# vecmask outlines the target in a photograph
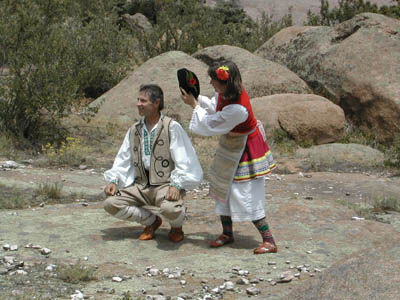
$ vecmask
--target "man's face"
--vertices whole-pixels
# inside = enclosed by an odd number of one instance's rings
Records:
[[[152,117],[154,114],[158,113],[158,109],[160,101],[158,100],[157,100],[153,103],[150,99],[148,94],[144,91],[140,92],[138,97],[137,102],[138,111],[140,116],[148,117]]]

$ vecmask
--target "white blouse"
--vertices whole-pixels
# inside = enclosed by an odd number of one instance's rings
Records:
[[[216,112],[218,93],[211,99],[205,96],[199,95],[198,100],[198,104],[193,111],[191,121],[189,126],[189,130],[199,135],[208,136],[226,134],[239,124],[247,120],[248,116],[248,112],[246,108],[238,104],[233,104],[225,106],[221,111]]]
[[[172,171],[170,180],[172,184],[176,185],[186,190],[190,190],[196,188],[200,183],[203,177],[203,172],[195,151],[188,136],[180,124],[173,120],[170,125],[170,130],[171,136],[170,147],[171,157],[175,164],[175,169]],[[113,182],[117,184],[120,189],[131,185],[134,183],[135,173],[135,169],[132,163],[131,153],[130,149],[133,145],[130,144],[130,130],[128,130],[111,169],[106,171],[104,175],[105,180],[109,183]],[[143,141],[141,146],[142,152],[142,158],[145,168],[148,169],[150,164],[150,155],[145,155],[144,146]],[[147,131],[146,126],[141,127],[151,136]],[[152,130],[153,131],[157,129],[157,124]],[[142,132],[143,137],[144,132]]]

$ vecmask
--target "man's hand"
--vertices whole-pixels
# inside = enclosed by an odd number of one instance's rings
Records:
[[[166,194],[165,199],[169,201],[178,201],[180,196],[180,192],[179,191],[176,187],[172,186],[170,186]]]
[[[194,109],[197,105],[197,102],[193,95],[191,93],[187,93],[183,88],[180,88],[181,92],[182,92],[181,97],[184,103],[190,106]]]
[[[117,190],[117,188],[116,184],[112,183],[111,183],[107,185],[106,185],[104,189],[105,194],[108,196],[114,196]]]

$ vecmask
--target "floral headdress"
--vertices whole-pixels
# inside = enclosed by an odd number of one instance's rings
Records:
[[[187,81],[189,85],[190,86],[194,88],[196,88],[195,86],[197,83],[196,78],[194,78],[193,73],[189,72],[187,74]]]
[[[188,93],[192,94],[197,100],[198,95],[199,97],[200,91],[200,85],[199,80],[194,72],[191,71],[185,68],[180,68],[182,69],[177,70],[177,75],[178,79],[179,87]]]
[[[220,66],[216,71],[217,78],[220,80],[225,81],[229,78],[229,68],[227,66],[223,65],[224,66]]]

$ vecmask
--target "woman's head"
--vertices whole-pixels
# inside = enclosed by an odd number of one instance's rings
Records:
[[[238,100],[239,96],[242,91],[242,81],[240,72],[237,66],[234,62],[227,60],[217,62],[210,66],[208,70],[208,74],[211,78],[211,84],[213,85],[217,92],[221,93],[227,99],[233,101]]]

